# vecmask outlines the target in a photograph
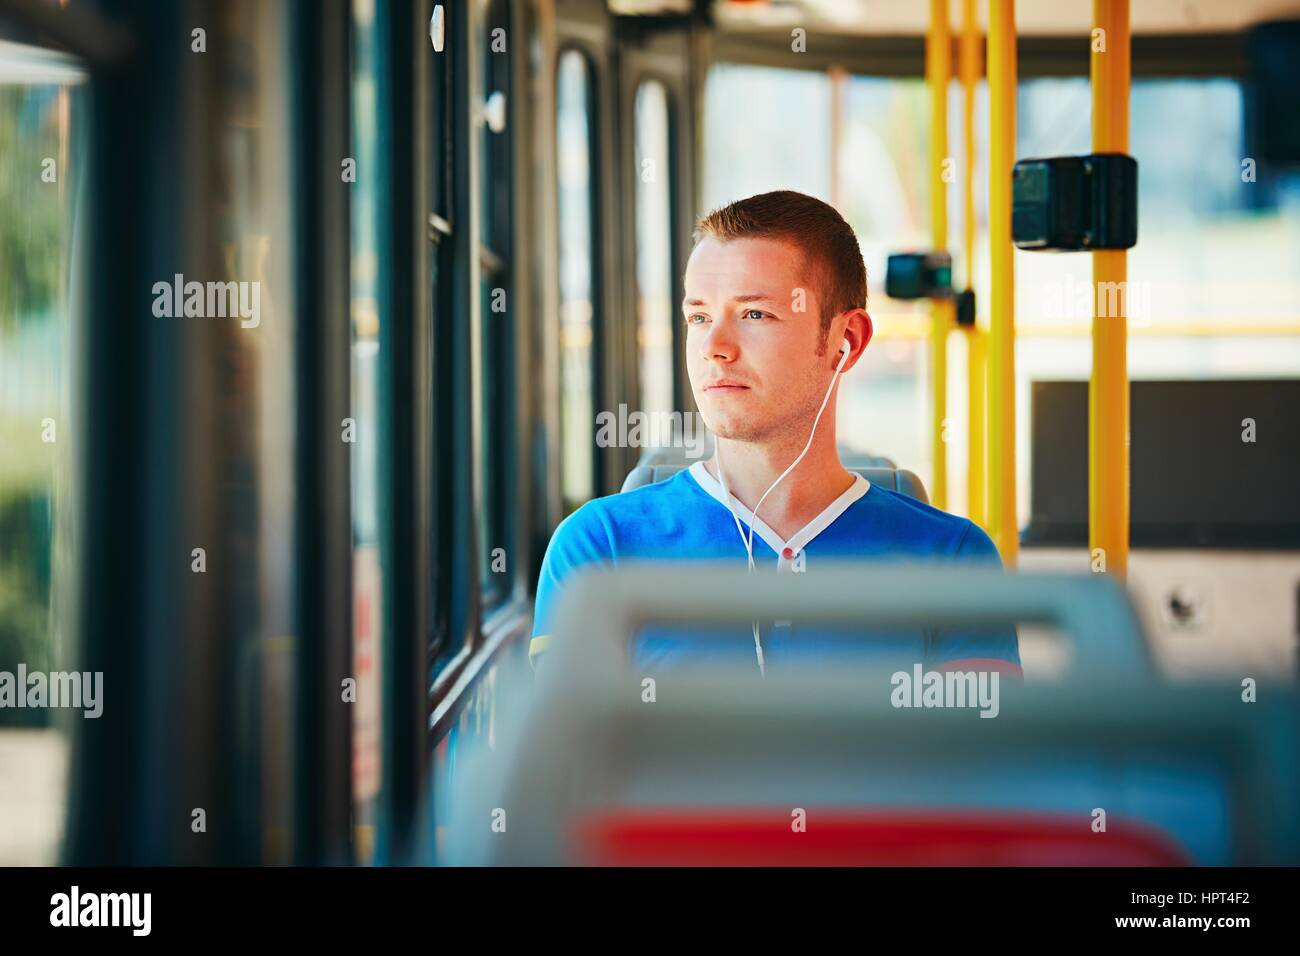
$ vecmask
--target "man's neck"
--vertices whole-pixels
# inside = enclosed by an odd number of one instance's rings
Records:
[[[802,461],[763,501],[758,516],[784,540],[788,540],[823,511],[852,485],[855,477],[842,466],[835,445],[833,427],[817,436]],[[763,444],[742,442],[719,438],[717,442],[727,489],[739,501],[752,511],[772,484],[798,456],[803,445]],[[712,476],[719,479],[716,456],[704,465]]]

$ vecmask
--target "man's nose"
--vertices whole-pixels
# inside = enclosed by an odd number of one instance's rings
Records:
[[[729,363],[735,360],[738,350],[738,345],[734,330],[729,322],[714,322],[701,345],[701,355],[706,361],[725,362]]]

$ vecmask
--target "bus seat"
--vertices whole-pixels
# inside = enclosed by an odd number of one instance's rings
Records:
[[[861,475],[874,485],[878,485],[907,495],[924,503],[929,503],[927,494],[919,477],[909,470],[886,467],[852,465],[845,463],[848,469]],[[688,466],[678,462],[649,461],[638,464],[629,474],[620,491],[627,492],[668,478]]]
[[[1110,819],[1105,841],[1067,814],[957,810],[811,810],[814,826],[798,833],[790,825],[790,810],[641,808],[625,808],[589,815],[576,826],[577,856],[583,865],[608,866],[1180,866],[1195,864],[1190,854],[1160,830],[1136,819]]]
[[[457,864],[744,863],[752,850],[766,863],[837,864],[1168,865],[1293,865],[1300,857],[1300,819],[1293,813],[1300,790],[1300,696],[1281,684],[1246,708],[1233,685],[1187,686],[1155,682],[1141,628],[1124,587],[1103,575],[1005,574],[990,568],[861,565],[823,568],[816,577],[751,575],[738,566],[653,563],[586,569],[576,576],[557,609],[556,634],[583,634],[584,640],[557,640],[551,668],[537,672],[532,698],[519,695],[499,724],[494,748],[462,756],[450,807],[444,859]],[[866,666],[773,672],[756,694],[752,663],[683,670],[649,708],[639,691],[644,679],[625,647],[646,623],[721,622],[780,614],[814,622],[853,620],[867,627],[916,620],[943,626],[1010,620],[1050,625],[1072,646],[1066,680],[1001,686],[998,719],[984,721],[959,708],[920,713],[897,707],[889,673]],[[499,807],[513,807],[508,834],[477,824]],[[807,825],[791,844],[793,809],[805,808]],[[1108,816],[1104,830],[1095,829],[1098,807]]]

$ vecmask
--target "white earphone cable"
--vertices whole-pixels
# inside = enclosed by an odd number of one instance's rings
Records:
[[[757,523],[759,510],[766,498],[797,466],[810,450],[819,423],[849,354],[847,339],[841,356],[813,423],[809,437],[803,449],[793,462],[780,474],[759,499],[752,513],[753,521],[746,535],[735,509],[725,476],[722,460],[720,442],[715,449],[715,457],[719,478],[729,509],[746,550],[749,573],[754,572],[753,545],[754,527]],[[765,664],[758,621],[754,620],[752,624],[756,656],[761,676],[765,677]]]
[[[753,573],[755,569],[752,551],[752,528],[751,536],[747,539],[739,518],[732,503],[732,498],[727,485],[721,459],[720,446],[715,451],[715,458],[718,469],[719,478],[729,509],[747,552],[748,572]],[[756,657],[761,677],[765,678],[765,661],[761,642],[759,626],[757,620],[751,620]]]

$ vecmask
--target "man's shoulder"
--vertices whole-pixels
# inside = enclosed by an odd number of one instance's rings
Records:
[[[614,564],[622,557],[644,551],[647,546],[647,535],[658,536],[649,543],[656,551],[664,536],[672,537],[675,528],[681,528],[681,513],[694,504],[690,477],[683,472],[668,479],[630,491],[593,499],[583,504],[561,522],[551,537],[540,570],[534,612],[534,641],[530,655],[544,647],[550,629],[554,602],[565,580],[573,573],[586,566]]]
[[[862,513],[871,524],[894,537],[924,550],[944,555],[978,555],[996,551],[991,540],[983,530],[968,518],[952,514],[902,492],[872,484],[868,492],[859,502]]]
[[[583,515],[582,520],[620,520],[630,516],[638,518],[650,512],[680,505],[696,496],[696,484],[686,468],[669,477],[634,489],[592,499],[577,509],[571,517]]]
[[[655,519],[692,503],[697,496],[693,487],[693,480],[685,469],[669,478],[631,490],[589,500],[574,511],[556,529],[552,541],[589,541],[596,539],[608,542],[621,536],[629,528],[644,528],[647,520]]]

